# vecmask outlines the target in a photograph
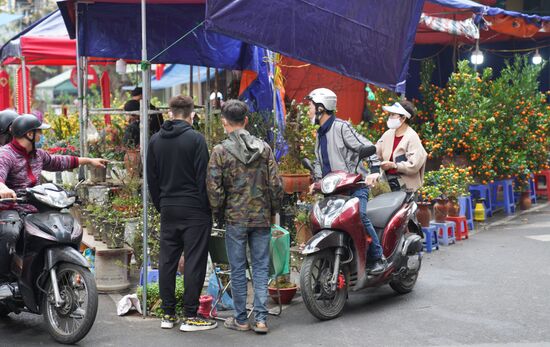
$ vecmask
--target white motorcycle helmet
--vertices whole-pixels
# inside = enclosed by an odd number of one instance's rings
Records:
[[[337,100],[337,96],[334,92],[329,89],[325,88],[319,88],[310,92],[306,99],[310,100],[317,106],[321,106],[327,111],[332,112],[336,110]]]

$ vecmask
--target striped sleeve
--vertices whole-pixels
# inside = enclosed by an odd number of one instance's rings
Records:
[[[45,151],[39,150],[38,154],[43,162],[43,170],[50,171],[61,171],[70,170],[78,167],[79,163],[78,157],[73,156],[55,155],[51,155]]]

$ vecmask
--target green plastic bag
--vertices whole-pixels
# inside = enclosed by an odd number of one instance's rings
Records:
[[[272,278],[290,273],[290,233],[279,225],[272,225],[271,231],[270,254],[271,263],[270,268],[270,274]]]

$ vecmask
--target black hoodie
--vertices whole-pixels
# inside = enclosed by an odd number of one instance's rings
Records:
[[[152,200],[156,208],[160,211],[161,207],[168,206],[177,206],[190,207],[210,211],[205,182],[209,155],[205,139],[201,134],[192,129],[191,125],[182,120],[164,121],[160,131],[152,136],[149,145],[147,161],[147,179]]]

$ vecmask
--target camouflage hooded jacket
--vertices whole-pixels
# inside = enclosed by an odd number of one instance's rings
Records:
[[[278,174],[277,164],[275,160],[271,149],[267,143],[251,135],[245,129],[239,129],[229,134],[229,138],[218,145],[212,151],[208,167],[207,180],[207,190],[210,203],[215,217],[224,213],[226,224],[244,227],[269,227],[271,223],[271,217],[280,210],[283,193],[281,180]]]

